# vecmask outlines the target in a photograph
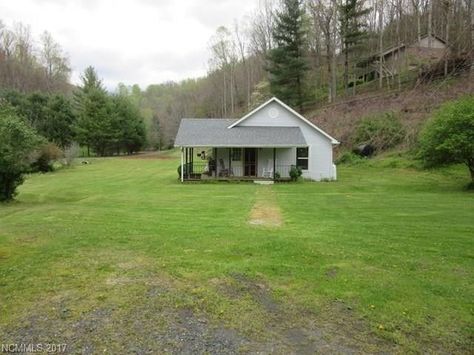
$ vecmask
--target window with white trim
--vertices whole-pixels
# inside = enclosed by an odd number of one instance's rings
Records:
[[[305,148],[297,148],[296,151],[296,165],[303,170],[307,170],[308,168],[309,154],[309,148],[307,147],[303,147]]]

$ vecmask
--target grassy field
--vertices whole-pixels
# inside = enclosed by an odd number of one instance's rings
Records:
[[[473,347],[474,271],[474,194],[463,189],[469,180],[467,170],[461,167],[432,171],[422,171],[405,167],[396,157],[350,166],[339,166],[339,182],[279,184],[268,187],[245,183],[179,184],[176,172],[177,161],[175,153],[165,153],[154,159],[92,159],[92,164],[29,177],[21,188],[16,202],[0,207],[0,342],[66,343],[70,352],[100,353],[137,352],[240,352],[254,351],[283,353],[344,352],[471,352]],[[270,210],[278,222],[270,225],[248,223],[255,207]]]

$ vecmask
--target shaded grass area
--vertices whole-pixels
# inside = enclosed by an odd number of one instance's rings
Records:
[[[267,187],[250,184],[179,184],[176,178],[176,159],[91,159],[92,164],[59,171],[52,174],[31,176],[21,188],[18,202],[0,207],[0,340],[68,341],[78,349],[144,351],[151,349],[166,351],[212,352],[257,350],[265,352],[364,351],[427,351],[468,352],[472,345],[473,307],[474,195],[462,189],[469,179],[463,167],[432,171],[417,171],[398,159],[383,159],[339,167],[339,182],[279,184],[270,187],[285,222],[276,229],[248,224],[252,207]]]

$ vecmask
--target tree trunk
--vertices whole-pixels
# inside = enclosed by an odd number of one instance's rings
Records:
[[[419,44],[421,41],[421,20],[420,11],[418,7],[417,7],[416,11],[417,29],[417,38]]]
[[[231,117],[235,116],[234,115],[234,73],[233,64],[231,64],[230,69],[230,90],[231,108]]]
[[[333,4],[332,25],[331,24],[333,34],[332,38],[331,55],[331,64],[332,68],[331,77],[331,86],[332,102],[334,102],[336,98],[337,94],[337,71],[336,52],[337,30],[337,4],[336,0],[333,0]]]
[[[227,93],[226,82],[226,78],[225,67],[223,70],[223,112],[224,118],[227,118]]]
[[[397,54],[397,77],[398,89],[400,92],[401,88],[401,83],[402,61],[400,48],[401,46],[400,24],[402,17],[402,9],[401,0],[397,0],[397,15],[398,13],[397,20],[396,28],[397,36],[397,47],[398,45]]]
[[[348,44],[346,43],[344,43],[344,84],[346,96],[348,94],[349,90],[349,59]]]
[[[358,77],[357,79],[356,69],[356,65],[354,62],[353,67],[353,79],[354,77],[352,92],[353,96],[357,95],[356,94],[356,88]]]
[[[303,113],[303,105],[302,88],[301,79],[299,75],[297,78],[297,88],[298,102],[299,100],[298,105],[300,113]]]
[[[428,10],[428,47],[431,48],[432,46],[432,21],[433,5],[434,1],[432,0],[431,0],[430,7]]]
[[[450,44],[449,41],[450,19],[450,1],[446,0],[446,26],[445,31],[446,31],[445,35],[446,47],[444,65],[444,76],[446,77],[448,74],[449,51]]]
[[[382,76],[383,70],[383,10],[384,4],[383,0],[380,0],[379,7],[379,88],[381,89],[383,86],[383,74]]]
[[[468,4],[468,8],[470,15],[468,18],[468,24],[471,30],[469,41],[469,45],[471,61],[470,74],[471,79],[470,82],[472,87],[474,84],[474,31],[474,13],[473,2],[474,0],[469,0]]]
[[[332,69],[333,71],[332,64],[332,53],[331,44],[329,40],[329,39],[331,35],[330,33],[326,34],[328,35],[326,39],[327,62],[328,76],[328,101],[330,104],[333,100],[333,94],[332,89],[333,91],[332,82]]]

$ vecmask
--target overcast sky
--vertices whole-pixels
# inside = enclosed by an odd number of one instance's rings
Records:
[[[105,84],[109,89],[113,89],[120,82],[130,85],[136,83],[144,88],[149,84],[201,76],[206,73],[209,55],[208,44],[217,27],[223,25],[231,27],[236,19],[240,19],[257,7],[258,0],[17,0],[0,0],[0,19],[9,26],[19,21],[30,26],[36,40],[44,30],[49,31],[69,55],[73,72],[72,81],[77,84],[80,73],[90,64],[97,69]]]

